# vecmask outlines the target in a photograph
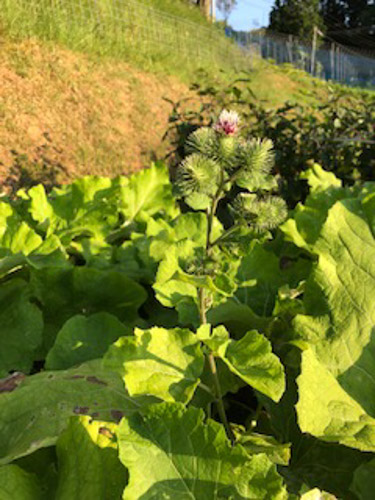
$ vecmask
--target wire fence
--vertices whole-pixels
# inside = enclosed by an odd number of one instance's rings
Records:
[[[119,56],[125,56],[130,53],[150,59],[173,57],[182,65],[191,62],[202,65],[208,64],[240,66],[249,68],[251,64],[251,51],[245,50],[234,41],[229,39],[215,26],[207,27],[158,10],[134,0],[0,0],[0,20],[11,34],[29,37],[35,35],[44,39],[59,40],[74,48],[83,49],[91,49],[101,53]]]
[[[278,64],[289,63],[317,77],[327,80],[332,80],[354,86],[375,87],[375,58],[354,52],[346,47],[332,43],[329,47],[321,46],[314,52],[312,45],[303,44],[294,37],[268,34],[260,32],[237,32],[226,28],[226,37],[217,26],[208,27],[148,6],[136,0],[0,0],[0,24],[13,35],[25,37],[37,36],[42,39],[59,41],[75,49],[86,50],[118,57],[147,60],[152,64],[157,64],[166,59],[173,59],[173,63],[187,67],[212,66],[247,70],[252,69],[254,58],[272,59]]]
[[[250,49],[264,59],[271,59],[278,64],[289,63],[321,79],[337,81],[348,85],[375,88],[375,54],[359,53],[345,46],[338,44],[333,41],[320,46],[315,50],[313,44],[308,45],[303,43],[293,36],[283,36],[279,34],[269,34],[249,32],[236,32],[227,28],[226,33],[228,37],[236,41],[240,46]]]

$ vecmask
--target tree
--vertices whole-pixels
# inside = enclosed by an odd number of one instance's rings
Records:
[[[320,10],[327,32],[328,37],[344,45],[348,45],[354,48],[365,49],[375,51],[375,5],[373,0],[320,0]]]
[[[317,27],[322,31],[324,27],[323,22],[319,12],[319,0],[276,0],[270,15],[270,23],[268,29],[275,32],[294,35],[305,41],[311,41],[314,32],[314,28]]]
[[[217,6],[218,10],[222,12],[224,16],[225,21],[227,22],[230,15],[237,3],[237,0],[218,0],[217,2]]]

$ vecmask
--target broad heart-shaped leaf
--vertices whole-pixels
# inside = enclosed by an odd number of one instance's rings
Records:
[[[4,466],[0,466],[0,500],[40,500],[41,496],[41,489],[36,476],[25,471],[16,465],[6,465]]]
[[[293,218],[288,219],[280,228],[284,232],[286,239],[291,241],[297,246],[314,253],[314,243],[316,242],[329,211],[337,201],[357,197],[359,192],[358,188],[341,187],[341,182],[333,174],[326,172],[315,164],[314,168],[306,172],[304,176],[308,181],[311,188],[311,192],[304,205],[298,204],[294,211]]]
[[[230,332],[237,337],[240,338],[251,329],[255,329],[262,332],[267,330],[272,320],[272,318],[261,317],[255,314],[249,306],[240,303],[234,299],[230,298],[209,311],[207,316],[209,323],[215,326],[218,325],[225,325]]]
[[[317,487],[322,490],[331,492],[339,499],[346,499],[351,484],[353,472],[362,463],[369,460],[372,454],[364,453],[358,450],[342,445],[323,441],[301,432],[297,422],[294,406],[298,398],[296,379],[300,370],[298,365],[292,368],[287,367],[287,388],[281,401],[277,403],[258,394],[258,399],[264,406],[265,410],[258,421],[257,431],[261,432],[270,433],[281,443],[291,443],[292,454],[288,469],[283,469],[290,493],[298,494],[303,484],[307,485],[311,488]]]
[[[128,183],[122,188],[121,195],[121,209],[127,220],[134,220],[143,212],[153,215],[159,212],[173,218],[178,215],[179,211],[172,193],[172,186],[170,182],[168,169],[164,164],[158,163],[153,163],[150,168],[145,169],[130,177]]]
[[[147,224],[146,233],[148,237],[152,237],[149,250],[150,256],[154,261],[158,262],[164,259],[168,253],[170,248],[177,246],[178,251],[177,255],[186,256],[190,254],[194,255],[194,248],[205,248],[207,235],[207,217],[204,213],[198,212],[197,213],[189,212],[181,214],[172,221],[168,223],[161,219],[156,220],[152,217],[148,217]],[[223,228],[218,219],[214,218],[213,220],[211,236],[213,240],[219,237],[223,233]]]
[[[0,202],[0,276],[4,275],[17,268],[28,264],[32,267],[42,267],[48,264],[53,264],[64,265],[66,262],[66,255],[59,240],[56,236],[52,236],[44,241],[19,215],[11,205],[4,202]]]
[[[240,433],[238,436],[238,441],[250,455],[257,453],[263,453],[267,455],[270,460],[276,464],[288,466],[291,455],[291,443],[283,444],[279,443],[276,439],[271,436],[263,435],[252,432],[247,433]]]
[[[303,353],[301,374],[298,379],[299,399],[296,407],[300,429],[316,437],[327,441],[336,442],[365,451],[375,451],[375,419],[366,414],[362,407],[342,388],[339,382],[326,366],[319,362],[313,350],[309,349]]]
[[[311,265],[310,261],[306,259],[300,259],[283,270],[280,265],[280,260],[276,255],[271,252],[266,250],[261,244],[255,244],[247,253],[243,259],[237,273],[237,279],[239,282],[239,287],[235,294],[242,304],[248,305],[254,312],[260,316],[271,316],[275,305],[278,289],[287,284],[294,287],[309,274]]]
[[[168,330],[163,328],[155,327],[149,330],[135,329],[134,337],[122,337],[110,348],[104,359],[104,366],[119,373],[123,378],[129,394],[134,396],[143,395],[151,395],[167,401],[176,401],[186,403],[192,398],[204,366],[204,358],[198,338],[189,330],[177,328]]]
[[[59,369],[65,369],[93,359],[97,359],[103,356],[108,349],[110,345],[120,337],[131,333],[131,330],[122,323],[113,315],[106,313],[98,313],[87,317],[80,315],[74,316],[66,322],[58,334],[55,343],[49,352],[46,359],[45,368],[50,370]]]
[[[170,499],[218,500],[226,498],[241,499],[267,499],[280,500],[288,497],[275,467],[264,454],[256,455],[250,458],[240,445],[232,447],[221,425],[211,419],[204,423],[204,412],[193,408],[185,409],[182,404],[163,403],[150,406],[147,412],[123,419],[119,427],[118,434],[120,458],[129,471],[130,481],[124,492],[123,500],[163,498]]]
[[[1,201],[0,204],[0,257],[4,253],[4,249],[8,249],[11,254],[23,253],[22,254],[27,255],[41,245],[43,240],[34,230],[27,225],[16,212],[8,203]]]
[[[197,326],[199,322],[198,295],[198,291],[196,286],[190,282],[184,281],[178,279],[178,273],[182,271],[179,265],[178,258],[178,252],[176,247],[172,247],[167,253],[164,260],[160,263],[156,277],[155,283],[153,285],[158,301],[165,307],[175,308],[179,311],[180,319],[180,324],[187,324],[182,320],[180,311],[189,318],[189,322]],[[184,308],[188,303],[188,314],[186,314],[186,309]],[[184,247],[184,252],[191,253]]]
[[[307,180],[310,188],[311,192],[324,191],[330,188],[340,188],[342,185],[342,181],[337,178],[332,172],[325,171],[320,165],[315,163],[314,165],[300,175],[300,178]]]
[[[322,491],[317,488],[314,488],[314,489],[304,492],[300,498],[300,500],[337,500],[337,498],[329,493]]]
[[[108,312],[125,321],[131,322],[137,318],[137,310],[146,299],[147,295],[144,288],[129,278],[125,274],[111,270],[102,270],[86,267],[79,267],[64,269],[52,267],[33,271],[31,277],[31,286],[36,296],[42,305],[45,323],[44,342],[46,349],[51,348],[58,332],[69,318],[76,314],[92,314],[98,312]]]
[[[0,377],[6,375],[9,371],[19,370],[25,372],[29,372],[35,359],[36,353],[42,342],[43,322],[42,314],[36,305],[30,302],[30,291],[27,283],[19,279],[6,282],[0,285]]]
[[[58,485],[55,500],[85,499],[120,500],[127,481],[127,471],[119,460],[116,439],[116,424],[92,420],[90,417],[72,417],[67,428],[63,431],[56,444],[58,459],[58,468],[59,472]]]
[[[305,288],[305,309],[309,315],[297,316],[295,322],[295,330],[304,340],[310,344],[316,355],[316,369],[320,369],[328,387],[334,388],[338,395],[330,399],[329,390],[320,382],[312,386],[308,380],[312,375],[311,365],[313,361],[312,354],[307,355],[300,379],[300,402],[297,406],[300,421],[304,431],[326,440],[335,441],[358,448],[375,451],[375,443],[372,432],[375,415],[375,338],[374,334],[375,320],[373,301],[375,294],[375,240],[359,200],[352,199],[336,203],[331,209],[314,248],[319,257],[315,271]],[[323,393],[326,398],[321,415],[309,414],[307,409],[314,398],[321,399]],[[340,408],[334,412],[335,400]],[[330,411],[324,410],[331,400]]]
[[[112,228],[118,224],[119,220],[117,207],[119,194],[122,186],[121,179],[112,180],[108,178],[92,176],[87,176],[76,180],[71,184],[59,188],[55,188],[48,197],[42,184],[30,189],[27,194],[29,198],[29,211],[31,216],[38,225],[39,231],[44,231],[46,235],[57,234],[66,246],[73,238],[82,237],[83,235],[104,238]]]
[[[135,399],[130,397],[125,390],[121,378],[116,374],[103,369],[101,365],[101,360],[96,360],[84,364],[74,369],[51,372],[46,371],[26,378],[18,387],[6,382],[0,385],[0,464],[8,463],[17,458],[29,454],[42,447],[53,445],[62,431],[67,425],[69,417],[80,414],[86,414],[102,420],[118,420],[121,416],[133,413],[149,402],[148,398]]]
[[[356,494],[359,499],[364,500],[371,500],[374,498],[375,484],[375,459],[368,462],[363,464],[356,469],[354,473],[353,481],[350,489]]]
[[[198,292],[202,288],[207,290],[213,305],[217,305],[233,295],[237,285],[234,280],[234,273],[230,263],[226,262],[222,254],[222,262],[226,265],[225,270],[211,274],[207,273],[203,275],[196,265],[204,260],[204,248],[196,248],[192,245],[176,245],[169,249],[165,257],[160,263],[153,287],[156,293],[156,298],[166,307],[176,308],[179,314],[180,324],[197,327],[199,323]],[[232,267],[238,268],[237,262]]]
[[[56,495],[57,484],[58,480],[58,469],[56,451],[55,446],[51,446],[46,448],[42,448],[30,454],[20,458],[14,461],[13,464],[17,465],[23,469],[23,470],[36,476],[41,488],[41,494],[38,498],[38,500],[47,500],[54,499]]]
[[[229,335],[225,327],[219,326],[213,330],[211,336],[207,338],[198,331],[198,335],[204,343],[208,345],[212,351],[226,363],[230,370],[248,384],[275,401],[279,401],[285,390],[285,376],[283,367],[280,361],[276,355],[272,353],[272,348],[270,343],[265,336],[253,330],[246,333],[243,338],[237,341],[229,339]]]

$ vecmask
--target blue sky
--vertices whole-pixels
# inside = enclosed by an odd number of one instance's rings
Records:
[[[233,11],[229,19],[229,23],[234,29],[241,30],[248,30],[268,25],[269,14],[274,3],[274,0],[237,0],[237,6]],[[222,16],[218,11],[218,19],[222,18]]]

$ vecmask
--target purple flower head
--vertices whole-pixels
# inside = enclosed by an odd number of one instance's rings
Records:
[[[214,126],[214,128],[217,132],[221,132],[228,136],[231,136],[236,134],[238,130],[239,126],[239,122],[240,120],[239,116],[236,111],[231,111],[223,110],[220,115],[218,120]]]

